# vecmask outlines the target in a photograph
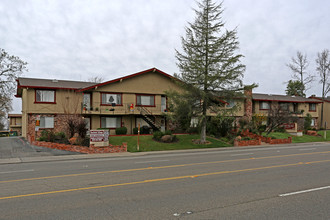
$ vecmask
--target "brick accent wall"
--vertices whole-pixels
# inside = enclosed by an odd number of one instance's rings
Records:
[[[27,139],[30,143],[36,140],[41,136],[41,132],[44,130],[52,131],[55,133],[60,132],[64,132],[68,137],[67,123],[68,119],[73,118],[82,117],[78,115],[67,114],[28,114],[28,118],[27,135]],[[35,131],[36,125],[36,119],[38,115],[42,117],[54,117],[54,128],[40,128],[39,131]]]

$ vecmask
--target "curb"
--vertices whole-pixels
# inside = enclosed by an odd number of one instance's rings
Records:
[[[109,158],[128,157],[138,156],[157,155],[167,154],[184,153],[192,153],[216,151],[228,151],[236,149],[254,149],[267,147],[284,146],[282,147],[289,146],[305,145],[312,144],[329,144],[329,142],[309,142],[307,143],[300,143],[282,144],[264,145],[246,146],[234,147],[212,148],[192,149],[180,150],[158,151],[139,152],[129,153],[131,152],[115,153],[93,154],[67,155],[53,156],[28,157],[16,158],[12,158],[0,159],[0,165],[7,164],[29,163],[38,162],[64,161],[73,160],[81,160]]]

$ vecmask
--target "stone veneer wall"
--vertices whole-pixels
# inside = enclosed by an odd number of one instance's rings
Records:
[[[252,119],[253,110],[252,95],[252,89],[249,89],[245,88],[244,93],[244,94],[246,97],[244,105],[244,115],[248,120],[249,121],[253,120]]]
[[[68,134],[67,127],[67,123],[68,119],[73,118],[82,117],[78,115],[66,114],[28,114],[27,136],[27,140],[30,142],[37,140],[41,135],[41,132],[44,130],[52,131],[55,133],[60,132],[64,132],[67,136]],[[54,128],[40,128],[39,131],[35,131],[36,125],[36,119],[38,115],[46,117],[54,117]]]

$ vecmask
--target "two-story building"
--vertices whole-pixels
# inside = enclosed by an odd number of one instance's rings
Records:
[[[308,98],[313,99],[314,99],[322,103],[319,105],[318,106],[318,111],[320,115],[320,116],[317,121],[317,122],[320,128],[321,127],[326,129],[330,129],[330,96],[325,97],[323,101],[322,98],[323,97],[318,97],[314,95]],[[321,125],[321,116],[322,112],[321,110],[323,104],[323,122]]]
[[[9,131],[13,133],[16,133],[14,134],[20,136],[22,133],[22,115],[20,114],[8,114],[9,124]]]
[[[147,70],[101,83],[43,79],[21,78],[16,79],[18,84],[16,97],[22,98],[22,136],[30,140],[40,136],[42,129],[49,129],[55,132],[64,131],[69,117],[83,117],[87,122],[89,129],[107,128],[110,129],[110,134],[115,134],[116,128],[125,126],[128,130],[128,134],[133,134],[133,128],[146,125],[155,129],[163,130],[168,129],[170,123],[166,119],[165,115],[169,114],[166,92],[172,90],[180,92],[181,88],[176,84],[177,79],[170,75],[155,68]],[[246,116],[251,118],[252,112],[246,114],[252,106],[251,92],[244,98],[229,100],[220,100],[225,103],[222,108],[232,108],[234,104],[238,107],[233,116],[238,117]],[[215,110],[207,112],[209,116],[214,116],[218,113]]]
[[[319,109],[320,101],[318,100],[311,99],[298,96],[278,95],[271,94],[267,94],[253,93],[252,97],[253,97],[253,114],[259,114],[267,116],[269,111],[272,107],[279,108],[282,110],[287,111],[299,119],[301,123],[297,124],[301,126],[298,129],[302,130],[303,123],[303,119],[309,114],[311,115],[312,119],[311,127],[318,128]]]

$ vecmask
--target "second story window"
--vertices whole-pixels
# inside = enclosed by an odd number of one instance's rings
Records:
[[[285,111],[289,111],[289,103],[282,102],[284,103],[279,103],[280,110]]]
[[[316,104],[314,103],[310,103],[309,106],[309,111],[311,111],[315,112],[316,110]]]
[[[269,102],[261,101],[259,105],[259,109],[262,110],[269,110],[270,109],[270,105]]]
[[[136,105],[139,106],[155,106],[155,95],[136,95]]]
[[[36,90],[35,93],[35,102],[38,103],[55,103],[55,91],[53,90]]]
[[[122,94],[110,93],[101,93],[101,104],[104,105],[122,105]]]

